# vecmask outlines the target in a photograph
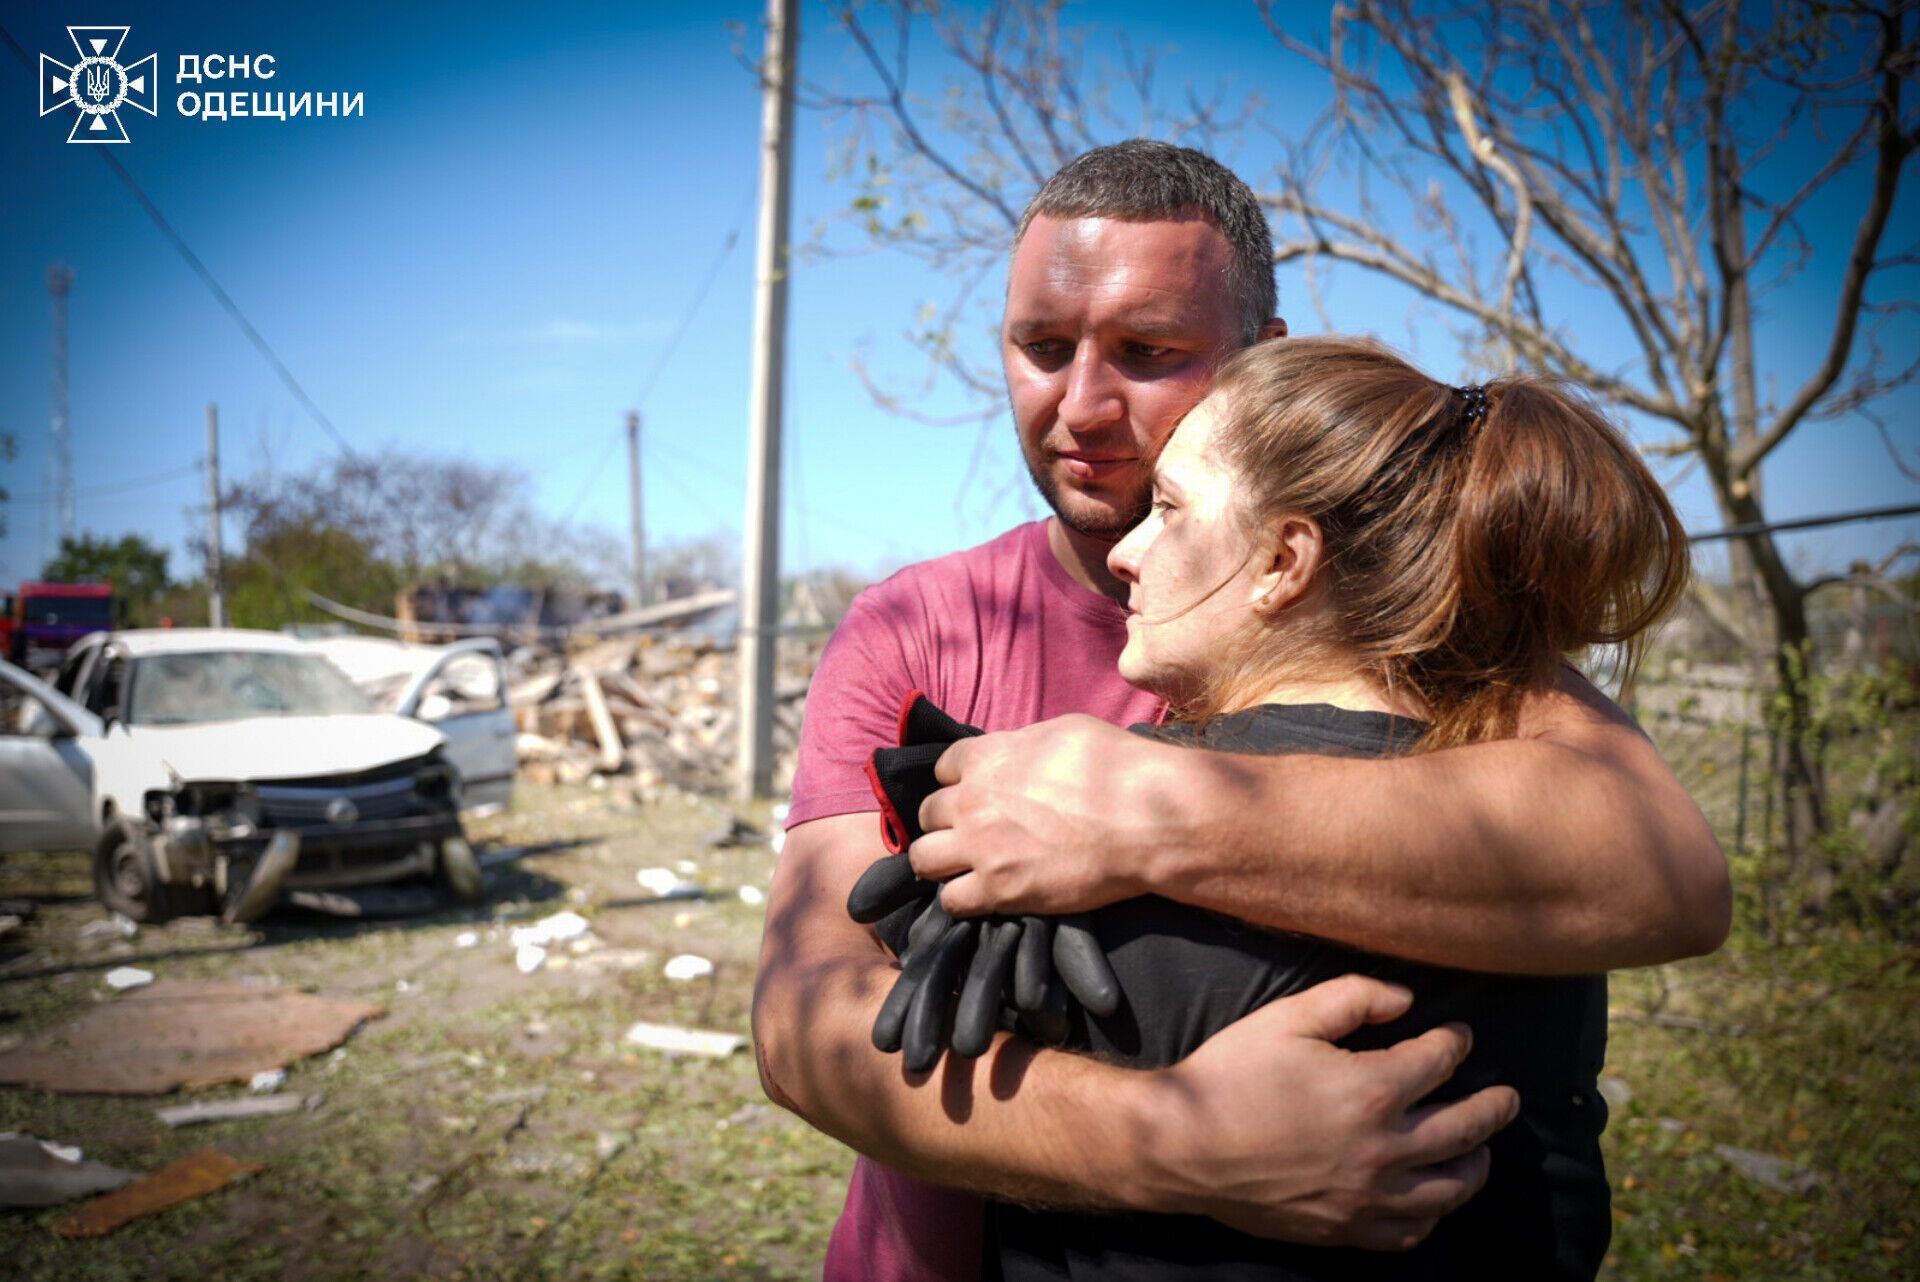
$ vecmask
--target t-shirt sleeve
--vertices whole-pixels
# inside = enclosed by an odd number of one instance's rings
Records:
[[[825,648],[808,691],[786,827],[837,814],[879,810],[865,769],[873,749],[895,744],[902,698],[917,685],[906,655],[914,648],[902,631],[911,627],[908,594],[897,578],[867,590],[857,597]]]

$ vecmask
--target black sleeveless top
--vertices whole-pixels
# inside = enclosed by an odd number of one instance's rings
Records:
[[[1511,1084],[1521,1095],[1521,1115],[1490,1141],[1491,1167],[1486,1187],[1410,1253],[1296,1246],[1254,1238],[1205,1217],[1048,1211],[989,1203],[985,1276],[1012,1279],[1255,1279],[1265,1282],[1492,1279],[1590,1282],[1597,1272],[1610,1237],[1610,1193],[1598,1144],[1607,1111],[1596,1089],[1607,1037],[1605,976],[1539,978],[1465,972],[1392,959],[1317,938],[1268,930],[1153,895],[1108,906],[1092,918],[1126,996],[1120,1010],[1103,1020],[1079,1015],[1072,1048],[1143,1069],[1177,1063],[1223,1027],[1277,998],[1355,971],[1402,984],[1416,995],[1410,1013],[1393,1023],[1365,1028],[1340,1044],[1354,1050],[1385,1047],[1449,1021],[1465,1022],[1474,1032],[1472,1053],[1454,1077],[1425,1102],[1454,1100],[1494,1083]],[[1409,749],[1426,727],[1417,721],[1320,705],[1268,705],[1194,726],[1133,727],[1140,734],[1232,752],[1387,756]]]

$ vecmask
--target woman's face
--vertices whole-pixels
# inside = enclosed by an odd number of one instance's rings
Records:
[[[1233,477],[1212,449],[1223,405],[1210,396],[1183,419],[1156,462],[1150,514],[1115,546],[1107,562],[1112,574],[1129,584],[1127,643],[1118,663],[1122,676],[1131,683],[1179,704],[1202,690],[1205,676],[1222,662],[1232,637],[1251,624],[1268,556],[1255,556],[1254,540],[1235,516],[1232,503]]]

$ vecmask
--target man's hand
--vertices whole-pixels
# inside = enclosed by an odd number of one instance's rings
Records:
[[[1404,1251],[1425,1238],[1437,1221],[1472,1197],[1488,1178],[1487,1139],[1517,1116],[1520,1098],[1508,1087],[1493,1087],[1449,1104],[1413,1110],[1414,1103],[1447,1080],[1466,1056],[1472,1040],[1464,1025],[1447,1025],[1381,1051],[1348,1052],[1328,1044],[1365,1024],[1390,1021],[1406,1012],[1412,997],[1405,989],[1360,976],[1347,976],[1271,1004],[1220,1031],[1187,1059],[1154,1075],[1162,1103],[1149,1117],[1150,1204],[1209,1216],[1245,1232],[1307,1244]]]
[[[921,804],[920,823],[926,834],[910,848],[914,872],[930,880],[952,879],[941,890],[942,905],[954,916],[1000,913],[1064,914],[1085,911],[1145,893],[1138,853],[1129,849],[1126,834],[1147,829],[1129,821],[1130,808],[1142,804],[1142,784],[1152,776],[1149,758],[1157,746],[1090,716],[1070,715],[1016,730],[960,740],[947,750],[935,768],[943,787]]]

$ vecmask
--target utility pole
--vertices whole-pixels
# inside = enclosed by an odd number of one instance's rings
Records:
[[[74,535],[75,499],[72,467],[70,409],[68,371],[68,299],[74,279],[74,272],[62,264],[48,269],[48,286],[52,304],[50,379],[51,416],[50,420],[48,465],[54,500],[54,532],[61,545]]]
[[[739,791],[744,798],[765,796],[772,790],[774,673],[777,650],[780,469],[789,241],[791,143],[798,8],[796,0],[768,0],[766,50],[763,66],[763,121],[752,376],[752,411],[742,575],[740,638]]]
[[[208,573],[210,596],[210,627],[224,628],[227,624],[223,579],[223,559],[217,404],[209,403],[206,409],[207,451],[207,472],[209,519]]]
[[[649,588],[646,560],[646,549],[641,476],[640,443],[640,416],[638,411],[628,411],[626,418],[629,464],[631,547],[631,569],[632,609],[644,608],[648,604]]]

